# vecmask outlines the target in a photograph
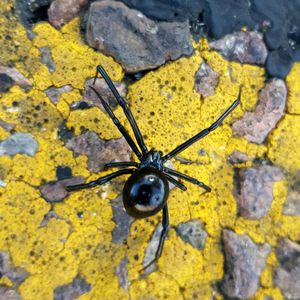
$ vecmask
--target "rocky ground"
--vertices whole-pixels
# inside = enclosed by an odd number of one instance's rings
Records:
[[[130,1],[44,0],[24,1],[2,0],[0,8],[0,238],[0,299],[197,299],[300,299],[300,120],[300,1],[241,1],[237,4],[231,1],[200,0],[196,1]],[[218,129],[171,160],[169,167],[197,178],[212,187],[212,193],[206,193],[197,186],[188,183],[186,192],[172,186],[169,200],[170,230],[162,256],[157,263],[142,271],[155,254],[161,229],[161,215],[135,221],[122,210],[122,189],[127,176],[122,177],[100,187],[73,193],[66,192],[65,186],[90,181],[110,173],[105,167],[105,162],[137,160],[132,151],[107,115],[100,101],[90,88],[98,64],[102,65],[111,77],[121,95],[126,98],[140,128],[147,145],[166,153],[212,123],[240,95],[241,103]],[[94,87],[103,96],[127,130],[131,130],[127,120],[103,80],[98,78]]]

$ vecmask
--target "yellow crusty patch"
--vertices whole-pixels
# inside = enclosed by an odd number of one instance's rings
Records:
[[[299,114],[299,64],[295,64],[287,80],[289,89],[288,110],[292,115],[285,115],[271,134],[266,145],[256,145],[232,136],[231,124],[256,105],[259,92],[265,84],[265,72],[263,68],[226,61],[219,53],[210,50],[206,40],[200,41],[193,56],[168,63],[156,70],[148,73],[138,81],[130,86],[127,99],[148,146],[166,153],[214,122],[237,97],[242,86],[241,104],[215,132],[178,155],[171,163],[176,170],[197,178],[212,187],[212,192],[204,194],[202,188],[186,183],[189,191],[183,192],[175,188],[170,192],[169,205],[171,230],[156,272],[142,278],[139,273],[148,243],[157,225],[161,220],[161,215],[133,222],[126,243],[116,246],[112,241],[112,232],[115,226],[109,201],[119,197],[126,176],[101,187],[74,193],[62,202],[51,205],[41,198],[38,187],[45,182],[56,180],[56,166],[69,166],[74,176],[82,175],[90,181],[111,171],[92,174],[87,170],[87,157],[79,156],[75,158],[58,137],[58,128],[65,119],[68,128],[73,127],[76,136],[84,129],[92,130],[105,139],[118,138],[120,134],[106,114],[97,108],[71,111],[70,104],[81,99],[85,80],[95,75],[96,64],[102,64],[113,80],[122,80],[124,74],[121,67],[112,59],[87,47],[80,34],[78,17],[58,31],[47,23],[38,23],[33,29],[35,35],[32,41],[27,38],[26,31],[12,15],[13,2],[5,0],[0,8],[0,25],[1,64],[15,63],[16,67],[34,83],[32,89],[27,92],[18,87],[12,87],[10,91],[1,96],[0,119],[15,126],[15,132],[30,132],[40,145],[34,157],[18,154],[13,157],[0,156],[0,180],[8,185],[0,188],[0,250],[9,252],[14,265],[22,267],[30,274],[17,289],[24,300],[39,299],[52,300],[55,288],[71,282],[78,274],[92,287],[91,291],[81,296],[80,300],[111,299],[192,299],[195,295],[200,299],[223,298],[213,287],[217,281],[222,281],[224,260],[220,243],[222,228],[229,228],[240,234],[245,233],[258,243],[268,242],[274,247],[267,260],[267,265],[261,276],[261,287],[253,299],[262,299],[266,296],[283,299],[279,289],[272,283],[272,272],[277,262],[274,250],[279,239],[286,236],[293,240],[300,240],[300,217],[284,216],[281,211],[287,194],[287,179],[274,184],[274,201],[268,215],[257,221],[246,220],[238,216],[237,205],[233,195],[234,183],[234,167],[252,166],[254,158],[269,158],[286,172],[294,174],[300,167],[299,149],[300,117],[293,114]],[[177,224],[200,218],[208,235],[204,249],[200,251],[181,240],[174,229]],[[194,91],[194,76],[203,61],[221,75],[214,96],[203,98]],[[62,94],[57,105],[53,104],[44,92],[51,86],[60,87],[67,84],[72,85],[73,91]],[[126,256],[128,260],[128,273],[129,287],[122,288],[116,275],[116,268]],[[55,67],[53,74],[41,61],[40,47],[48,47]],[[235,151],[243,152],[251,159],[247,162],[232,166],[227,157]],[[117,108],[115,113],[128,130],[132,133],[121,109]],[[5,140],[10,134],[1,129],[0,138]],[[56,213],[50,218],[44,218],[51,209]],[[7,279],[3,278],[0,284],[10,285]]]

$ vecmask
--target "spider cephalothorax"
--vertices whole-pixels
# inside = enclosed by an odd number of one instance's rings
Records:
[[[135,218],[143,218],[151,216],[163,210],[162,226],[163,228],[160,237],[159,245],[154,258],[145,268],[149,266],[160,257],[168,230],[169,225],[167,200],[169,193],[169,181],[181,189],[186,191],[186,186],[177,180],[179,178],[202,187],[208,192],[211,190],[208,186],[194,178],[164,166],[164,163],[194,143],[207,135],[218,127],[222,122],[236,107],[239,103],[239,98],[235,100],[229,108],[209,127],[203,130],[164,156],[162,151],[148,150],[144,142],[142,135],[132,114],[125,100],[121,97],[107,73],[101,66],[98,66],[93,85],[89,87],[96,93],[104,108],[119,130],[122,134],[140,162],[108,162],[105,167],[130,167],[132,168],[122,169],[88,183],[65,187],[69,191],[74,191],[101,185],[116,177],[126,174],[131,174],[124,186],[123,193],[123,202],[127,213]],[[103,77],[117,101],[122,108],[132,128],[138,145],[134,141],[127,131],[114,114],[110,107],[94,87],[95,82],[98,76],[98,72]]]

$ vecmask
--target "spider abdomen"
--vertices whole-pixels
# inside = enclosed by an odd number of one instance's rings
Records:
[[[123,201],[126,212],[130,215],[135,218],[143,218],[154,215],[163,208],[165,204],[168,197],[169,191],[169,187],[168,182],[166,178],[162,172],[154,168],[150,167],[145,167],[140,169],[139,169],[131,175],[125,184],[123,191]]]

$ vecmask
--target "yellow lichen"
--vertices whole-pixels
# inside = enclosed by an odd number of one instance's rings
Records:
[[[300,80],[299,82],[300,74],[300,63],[296,62],[293,66],[289,74],[286,79],[289,94],[287,102],[287,109],[289,113],[294,114],[300,114]]]

